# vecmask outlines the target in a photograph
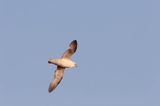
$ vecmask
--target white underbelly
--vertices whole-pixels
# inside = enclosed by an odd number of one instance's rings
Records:
[[[75,63],[69,59],[55,59],[55,64],[61,66],[61,67],[70,68],[75,67]]]

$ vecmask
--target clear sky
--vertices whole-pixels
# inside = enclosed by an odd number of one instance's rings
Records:
[[[0,81],[0,106],[160,106],[160,22],[160,2],[157,0],[0,0]],[[65,72],[64,78],[54,92],[48,94],[48,87],[50,82],[53,78],[53,73],[56,67],[47,63],[49,58],[59,58],[67,48],[70,42],[75,39],[78,41],[78,47],[77,51],[72,58],[78,65],[78,68],[68,69]]]

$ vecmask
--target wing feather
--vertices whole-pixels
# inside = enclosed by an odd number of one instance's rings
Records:
[[[49,93],[53,91],[58,85],[61,81],[63,77],[64,73],[64,70],[65,68],[58,66],[57,67],[57,68],[54,74],[54,79],[50,84],[48,89]]]
[[[69,58],[76,52],[77,48],[77,40],[73,40],[70,44],[68,50],[65,51],[62,57],[63,58]]]

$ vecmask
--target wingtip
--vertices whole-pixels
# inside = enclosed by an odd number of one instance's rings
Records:
[[[77,40],[73,40],[72,42],[76,44],[77,44]]]
[[[55,89],[52,87],[51,86],[51,82],[48,89],[49,94],[50,93]]]
[[[53,90],[52,89],[48,89],[48,91],[50,94]]]
[[[73,40],[70,45],[72,45],[73,44],[77,46],[78,42],[77,44],[77,40]]]

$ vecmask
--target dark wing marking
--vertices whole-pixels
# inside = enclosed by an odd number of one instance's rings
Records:
[[[76,52],[77,46],[77,40],[73,40],[70,44],[68,50],[65,51],[62,57],[63,58],[69,58]]]
[[[64,73],[64,70],[65,68],[58,66],[57,65],[57,69],[54,74],[54,79],[50,84],[48,90],[49,93],[53,91],[61,81],[63,77]]]

